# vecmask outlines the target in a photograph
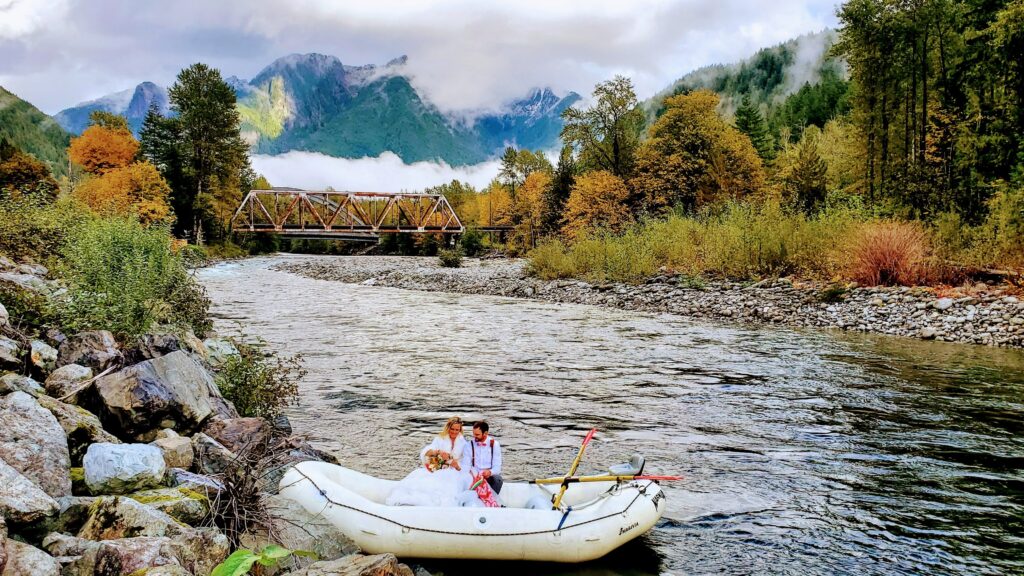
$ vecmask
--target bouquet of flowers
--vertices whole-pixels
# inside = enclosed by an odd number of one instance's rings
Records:
[[[432,456],[428,456],[425,464],[426,468],[432,472],[435,472],[450,467],[450,460],[444,459],[439,453]]]

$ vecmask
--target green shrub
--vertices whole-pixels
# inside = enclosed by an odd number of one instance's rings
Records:
[[[573,277],[575,273],[575,267],[571,258],[567,255],[565,245],[559,240],[550,240],[541,243],[528,254],[529,260],[528,268],[531,274],[545,280],[550,280]]]
[[[233,403],[242,416],[272,418],[280,414],[287,405],[296,403],[298,399],[298,381],[305,376],[306,372],[302,365],[301,355],[282,357],[265,353],[266,343],[261,340],[254,344],[243,342],[237,339],[230,339],[239,352],[239,356],[230,356],[218,372],[216,380],[222,395]]]
[[[28,196],[21,196],[17,198],[6,198],[0,202],[0,253],[4,253],[16,260],[35,260],[51,264],[54,258],[59,255],[71,232],[89,218],[86,211],[76,203],[70,200],[62,200],[55,203],[43,202]]]
[[[19,289],[7,283],[0,283],[0,301],[8,311],[11,325],[23,332],[36,333],[53,318],[53,312],[47,300],[43,295],[33,292]]]
[[[63,261],[60,271],[68,284],[68,291],[60,303],[60,317],[69,330],[107,329],[123,340],[133,339],[158,325],[174,329],[190,329],[201,335],[212,327],[207,314],[209,303],[204,291],[188,271],[183,257],[172,250],[172,237],[167,229],[158,227],[144,227],[137,220],[116,218],[88,220],[72,232],[62,251]]]
[[[455,249],[441,249],[438,251],[438,255],[440,262],[443,267],[454,268],[462,267],[462,254],[458,248]]]
[[[477,228],[467,228],[459,240],[459,246],[466,257],[476,257],[483,249],[483,235]]]

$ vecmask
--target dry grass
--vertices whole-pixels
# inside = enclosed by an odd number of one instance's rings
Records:
[[[912,222],[885,221],[863,226],[852,246],[849,264],[849,278],[864,285],[900,285],[911,286],[928,282],[930,275],[929,264],[930,248],[927,234],[919,224]]]

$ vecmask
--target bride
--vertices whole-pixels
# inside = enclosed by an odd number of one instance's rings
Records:
[[[450,417],[439,434],[420,453],[420,465],[396,485],[388,496],[385,503],[392,506],[401,505],[426,506],[457,506],[461,494],[470,488],[472,478],[468,465],[464,467],[461,461],[467,441],[462,434],[462,420],[458,417]]]

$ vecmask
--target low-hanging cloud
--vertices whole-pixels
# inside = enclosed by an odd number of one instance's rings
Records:
[[[386,152],[375,158],[369,157],[354,159],[336,158],[317,153],[293,151],[278,155],[254,155],[251,159],[254,169],[266,177],[273,186],[299,188],[309,190],[321,190],[329,187],[341,191],[387,192],[413,192],[457,180],[481,189],[497,176],[500,162],[492,161],[468,166],[454,167],[442,162],[417,162],[407,165],[395,154]]]

